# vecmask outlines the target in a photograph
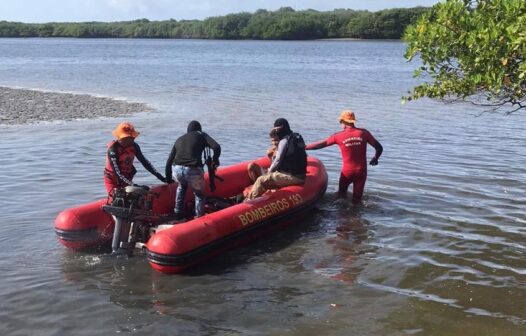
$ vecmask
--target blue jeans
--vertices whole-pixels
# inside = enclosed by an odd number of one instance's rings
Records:
[[[187,166],[176,165],[174,168],[174,174],[178,184],[175,203],[175,214],[184,214],[184,200],[187,190],[189,184],[195,196],[195,216],[199,217],[204,215],[204,206],[205,202],[204,189],[205,186],[204,181],[204,172],[203,168],[197,167],[185,167]]]

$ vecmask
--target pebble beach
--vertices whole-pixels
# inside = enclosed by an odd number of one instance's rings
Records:
[[[154,110],[144,103],[130,102],[107,97],[99,97],[86,94],[61,93],[57,92],[49,92],[34,90],[3,87],[0,87],[0,124],[11,125],[48,121],[82,119],[104,117],[116,117]]]

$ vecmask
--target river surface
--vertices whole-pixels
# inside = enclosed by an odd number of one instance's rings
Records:
[[[403,57],[404,43],[387,41],[329,41],[289,42],[63,39],[1,39],[0,44],[0,85],[60,92],[88,93],[147,103],[157,110],[117,119],[107,118],[0,127],[0,330],[2,335],[110,335],[114,334],[181,335],[526,335],[526,153],[524,112],[509,116],[485,113],[471,105],[450,105],[424,100],[401,105],[401,98],[415,82],[411,75],[416,64],[407,64]],[[359,127],[367,128],[385,147],[378,166],[369,168],[363,206],[334,200],[340,168],[340,155],[336,146],[309,153],[324,161],[329,174],[328,192],[308,218],[279,233],[226,253],[187,273],[170,277],[154,272],[141,254],[130,259],[69,251],[59,244],[53,231],[54,217],[63,209],[104,197],[102,174],[106,144],[112,139],[111,130],[123,119],[131,120],[142,133],[138,140],[147,158],[162,171],[174,139],[185,132],[188,121],[196,118],[222,146],[222,166],[263,155],[268,143],[267,133],[276,117],[287,117],[293,130],[302,133],[307,142],[321,140],[338,130],[337,116],[345,107],[355,110]],[[137,183],[156,183],[155,178],[138,166]],[[369,147],[369,159],[375,151]]]

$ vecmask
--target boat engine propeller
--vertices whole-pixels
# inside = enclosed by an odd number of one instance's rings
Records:
[[[112,254],[125,254],[131,256],[136,245],[142,247],[149,237],[149,229],[159,218],[152,213],[153,198],[160,195],[149,191],[149,187],[135,186],[128,186],[123,188],[116,188],[113,190],[112,197],[108,199],[107,204],[103,206],[103,210],[112,215],[115,224],[112,242]]]

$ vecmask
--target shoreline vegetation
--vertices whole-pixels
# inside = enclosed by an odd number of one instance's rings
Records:
[[[41,91],[35,90],[4,87],[0,86],[0,125],[11,125],[49,121],[84,119],[89,119],[103,117],[117,117],[142,112],[152,111],[153,109],[146,104],[142,103],[130,102],[107,97],[99,97],[86,94],[79,94]]]
[[[399,8],[387,9],[375,12],[347,9],[339,9],[324,12],[313,10],[296,11],[290,7],[283,7],[276,11],[258,10],[253,13],[245,12],[207,18],[203,20],[178,20],[150,21],[146,19],[116,22],[72,22],[28,23],[0,21],[0,37],[63,37],[86,38],[153,38],[176,39],[212,39],[235,40],[303,40],[326,39],[400,39],[408,25],[415,23],[420,16],[431,9],[427,7]]]

